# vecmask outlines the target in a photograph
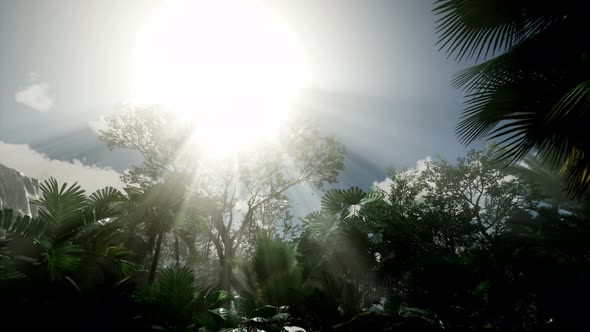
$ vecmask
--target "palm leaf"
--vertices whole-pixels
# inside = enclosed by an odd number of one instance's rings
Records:
[[[590,106],[590,81],[583,81],[577,85],[563,96],[547,116],[547,122],[550,123],[567,116],[575,112],[577,117],[581,117],[586,114],[586,112]]]
[[[235,327],[236,328],[243,324],[244,320],[235,312],[229,309],[223,308],[210,309],[211,313],[217,316],[224,321],[226,325],[230,327],[224,330],[226,331],[235,331]]]
[[[51,280],[55,280],[61,277],[64,272],[75,271],[79,268],[81,260],[80,256],[83,252],[83,249],[77,245],[70,244],[57,247],[53,247],[49,244],[45,244],[46,250],[43,254],[45,263],[46,263],[48,272]]]
[[[438,0],[433,11],[439,18],[436,23],[436,27],[439,38],[437,43],[441,50],[445,49],[448,56],[455,55],[456,59],[460,61],[466,58],[474,58],[487,57],[510,49],[524,39],[540,32],[556,21],[558,17],[550,16],[536,8],[530,3],[523,1],[473,0]]]
[[[342,197],[342,191],[338,189],[329,189],[323,196],[321,200],[321,207],[322,211],[334,213],[334,214],[339,213],[346,207],[344,203]]]
[[[579,1],[550,2],[483,0],[441,0],[436,2],[435,14],[439,16],[437,27],[441,49],[446,49],[448,56],[455,55],[458,60],[491,56],[503,52],[502,54],[463,71],[451,82],[455,88],[463,89],[467,95],[466,105],[456,131],[459,138],[465,145],[485,137],[491,140],[498,139],[501,150],[498,159],[512,163],[522,158],[532,151],[542,151],[553,163],[562,162],[562,173],[566,179],[568,191],[578,197],[590,187],[590,160],[584,124],[587,120],[587,110],[590,106],[590,82],[587,77],[587,61],[579,56],[587,52],[581,27],[585,26],[586,16],[577,14],[585,11]]]
[[[339,231],[339,221],[337,217],[331,214],[323,213],[316,215],[312,219],[307,219],[308,227],[313,237],[317,239],[325,239],[331,236],[335,232]]]
[[[124,200],[123,194],[118,190],[112,187],[106,187],[93,192],[88,198],[88,204],[94,211],[95,217],[98,221],[106,218],[113,217],[117,212],[113,205]]]
[[[574,197],[581,197],[590,187],[590,157],[583,151],[574,147],[572,147],[560,171],[561,175],[566,177],[567,184],[566,185],[566,190],[574,195]]]
[[[158,290],[157,301],[161,309],[170,322],[174,322],[174,325],[178,327],[191,325],[194,322],[192,309],[195,302],[195,295],[200,291],[200,287],[197,282],[192,271],[185,266],[180,268],[167,268],[163,269],[158,272],[158,281],[157,288]]]
[[[358,187],[352,187],[345,190],[340,191],[340,199],[342,203],[348,205],[348,206],[360,204],[363,199],[365,198],[366,194],[363,190]]]
[[[75,183],[68,187],[66,182],[60,187],[54,178],[50,178],[40,185],[42,197],[34,202],[36,204],[40,206],[39,214],[39,218],[47,222],[53,227],[57,227],[73,220],[79,219],[86,206],[86,199],[84,190],[80,186]]]
[[[5,209],[0,211],[0,229],[7,233],[7,235],[20,237],[32,240],[37,240],[41,239],[48,225],[38,218],[32,218],[27,215],[20,215],[14,216],[12,209]]]

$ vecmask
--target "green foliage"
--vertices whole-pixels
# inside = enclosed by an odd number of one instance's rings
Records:
[[[10,209],[0,210],[0,228],[6,232],[10,236],[17,236],[32,239],[39,239],[46,229],[47,225],[39,219],[32,218],[27,215],[20,215],[14,216],[13,211]]]
[[[476,59],[511,49],[525,39],[547,29],[549,25],[558,23],[559,15],[564,13],[559,10],[561,6],[556,5],[552,8],[544,4],[540,5],[536,2],[526,1],[516,1],[512,2],[492,0],[437,0],[433,12],[440,17],[437,23],[437,31],[440,35],[439,39],[440,49],[446,49],[449,56],[455,54],[457,60],[476,57]]]
[[[11,210],[0,211],[1,247],[7,250],[0,264],[0,297],[7,300],[2,302],[2,310],[8,314],[6,324],[18,324],[25,327],[37,328],[43,324],[45,328],[57,327],[59,322],[60,329],[80,330],[82,320],[98,329],[112,330],[111,322],[117,322],[118,326],[131,328],[133,309],[126,291],[132,284],[131,278],[139,270],[135,264],[127,260],[134,253],[123,248],[118,238],[120,225],[115,222],[118,212],[114,205],[123,195],[111,187],[92,194],[89,199],[78,185],[58,185],[56,180],[50,179],[41,184],[41,198],[35,202],[39,207],[39,215],[33,218],[26,216],[15,216]],[[39,312],[40,318],[34,321],[22,320],[25,312]],[[106,316],[98,320],[94,315],[104,311],[111,306]],[[75,319],[64,317],[64,312],[70,311]],[[117,312],[122,305],[127,311]]]
[[[11,209],[0,213],[0,228],[7,234],[8,238],[4,239],[9,247],[16,248],[11,257],[20,257],[19,270],[26,274],[35,272],[39,266],[44,266],[47,271],[50,280],[55,281],[79,269],[85,255],[109,255],[107,248],[113,244],[114,236],[117,232],[113,225],[100,223],[116,215],[115,210],[110,207],[109,198],[113,199],[120,196],[119,192],[112,188],[97,192],[87,199],[84,191],[76,184],[69,186],[65,184],[59,186],[56,180],[52,178],[41,184],[42,197],[33,203],[39,205],[39,216],[34,218],[27,216],[13,216]],[[117,259],[122,259],[126,255],[117,255]]]
[[[97,330],[242,331],[285,331],[285,326],[299,326],[309,331],[343,331],[374,330],[413,331],[470,330],[578,330],[586,325],[584,306],[572,307],[568,303],[582,303],[590,294],[587,282],[590,271],[587,219],[590,211],[586,203],[553,196],[563,187],[557,169],[538,163],[538,159],[526,159],[526,166],[506,166],[494,160],[495,148],[471,152],[454,163],[430,159],[419,170],[390,170],[387,190],[331,189],[321,198],[321,209],[303,218],[305,232],[288,243],[269,232],[255,232],[248,254],[224,261],[233,265],[231,293],[210,285],[209,279],[223,286],[223,276],[195,277],[194,269],[207,262],[181,267],[179,260],[166,261],[176,267],[160,267],[153,263],[161,233],[178,244],[194,245],[197,232],[207,230],[206,220],[220,211],[218,198],[188,194],[183,175],[171,176],[144,188],[127,188],[126,195],[110,187],[87,196],[76,186],[65,186],[51,180],[44,183],[39,217],[15,216],[11,210],[0,211],[0,308],[10,324],[23,321],[28,312],[37,312],[41,317],[24,325],[33,329],[46,326],[79,331],[89,324]],[[141,266],[145,256],[130,250],[136,240],[148,247],[151,239],[153,284]]]
[[[438,24],[439,43],[449,56],[454,54],[458,60],[470,58],[487,60],[461,72],[452,83],[465,91],[467,99],[462,119],[457,128],[460,139],[467,144],[479,138],[499,139],[502,148],[497,157],[510,161],[517,161],[532,151],[539,151],[553,162],[561,164],[561,172],[566,180],[568,193],[580,198],[590,185],[590,173],[589,148],[585,133],[588,121],[588,85],[590,70],[587,55],[590,49],[583,32],[589,18],[580,1],[555,1],[439,0],[433,12],[439,17]]]
[[[158,107],[138,107],[126,105],[118,114],[107,119],[108,129],[100,131],[100,137],[110,149],[123,148],[129,149],[139,152],[145,160],[142,167],[134,166],[123,175],[122,179],[127,185],[142,188],[153,184],[161,178],[166,171],[177,171],[173,161],[178,158],[178,154],[190,133],[186,125],[180,122],[177,117],[165,116],[165,110]]]
[[[421,175],[425,185],[424,200],[430,206],[433,213],[443,212],[447,216],[452,216],[456,219],[473,220],[479,231],[480,240],[489,245],[495,235],[504,232],[509,226],[507,222],[515,214],[535,208],[535,203],[531,199],[535,193],[532,184],[523,183],[500,164],[494,160],[495,148],[492,146],[480,151],[474,150],[470,151],[465,157],[459,158],[456,165],[451,164],[443,160],[437,160],[427,163],[427,167]]]
[[[299,236],[300,228],[293,221],[286,192],[293,187],[306,184],[321,188],[327,183],[334,183],[344,166],[345,148],[333,138],[321,136],[318,130],[303,121],[288,122],[281,128],[276,142],[267,142],[263,149],[247,149],[219,163],[202,161],[197,146],[190,146],[191,123],[178,123],[165,110],[153,107],[127,107],[108,120],[108,129],[101,132],[101,138],[111,148],[125,148],[137,151],[144,157],[143,166],[133,166],[121,179],[133,189],[128,188],[131,213],[125,218],[134,226],[143,230],[143,235],[152,254],[149,280],[153,281],[161,256],[172,254],[177,264],[182,260],[194,262],[200,254],[208,261],[211,250],[216,255],[224,289],[230,291],[233,269],[231,263],[239,253],[249,254],[258,231],[263,230],[285,238]],[[172,206],[162,206],[170,198],[177,202]],[[184,183],[175,182],[176,177],[183,177]],[[176,193],[180,193],[180,200],[175,200]],[[181,251],[189,253],[181,258]],[[168,183],[172,183],[171,188],[164,188]],[[246,202],[245,207],[237,204]]]
[[[166,268],[159,271],[157,277],[157,282],[138,292],[135,298],[140,304],[142,312],[140,319],[145,326],[154,329],[176,331],[184,331],[190,328],[198,329],[202,327],[209,331],[218,328],[218,323],[212,310],[227,300],[227,293],[210,287],[203,287],[202,283],[195,277],[191,269],[187,267],[179,268]]]
[[[293,317],[302,317],[306,312],[306,299],[314,292],[314,284],[304,277],[302,268],[297,259],[297,247],[284,243],[279,240],[260,234],[256,240],[252,257],[247,261],[240,264],[234,276],[234,284],[238,295],[233,299],[239,324],[243,326],[251,326],[269,331],[283,331],[283,327],[289,323]]]
[[[338,191],[327,192],[322,200],[322,212],[311,213],[306,219],[309,234],[299,243],[303,266],[312,266],[311,271],[321,271],[325,277],[319,291],[335,290],[339,296],[334,302],[345,308],[346,299],[343,285],[352,284],[357,291],[377,289],[375,300],[366,302],[366,295],[349,297],[358,307],[349,306],[349,313],[332,316],[329,320],[339,331],[374,330],[415,330],[428,331],[494,328],[503,330],[517,328],[532,330],[551,328],[570,328],[583,326],[583,320],[553,305],[565,299],[549,289],[559,287],[571,299],[583,299],[589,287],[579,285],[590,267],[586,259],[579,260],[587,245],[577,241],[587,233],[582,221],[586,218],[581,205],[562,215],[556,202],[545,200],[544,187],[533,181],[534,176],[494,161],[494,147],[470,152],[455,163],[440,160],[428,161],[418,170],[390,171],[389,190],[378,190],[376,199],[355,209],[353,214]],[[574,284],[580,294],[575,295],[556,285],[550,286],[552,278],[563,280],[559,268],[572,272],[566,283]],[[355,205],[361,196],[358,189],[351,189],[349,197],[356,197],[348,203]],[[356,264],[362,261],[366,262],[361,265],[370,278],[354,272]],[[329,307],[324,301],[324,308],[329,313]],[[351,252],[351,248],[356,248],[356,255]]]
[[[55,179],[51,178],[40,185],[42,197],[34,203],[40,206],[39,213],[39,218],[48,224],[49,230],[53,232],[52,236],[59,240],[77,232],[86,223],[83,216],[86,205],[86,199],[84,191],[76,183],[68,187],[65,183],[60,187]]]

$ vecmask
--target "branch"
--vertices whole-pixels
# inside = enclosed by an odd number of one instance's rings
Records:
[[[218,256],[219,259],[222,260],[224,256],[223,252],[223,248],[221,246],[221,242],[219,241],[219,237],[212,233],[211,229],[209,228],[207,228],[207,234],[209,238],[213,243],[216,249]]]
[[[245,228],[251,223],[254,211],[262,205],[268,202],[276,196],[281,194],[285,191],[294,186],[304,181],[305,177],[302,176],[291,182],[286,185],[280,190],[270,194],[265,198],[255,204],[250,205],[250,199],[249,202],[249,207],[243,222],[238,231],[234,235],[231,239],[231,243],[239,243],[242,239]]]
[[[228,229],[231,231],[232,226],[233,222],[233,209],[235,202],[235,197],[237,189],[237,182],[234,186],[234,191],[233,189],[232,195],[230,200],[230,204],[231,208],[229,210],[230,215],[229,216]]]

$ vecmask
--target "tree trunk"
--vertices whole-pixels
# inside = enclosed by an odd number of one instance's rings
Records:
[[[175,250],[175,266],[178,267],[179,265],[179,239],[177,234],[174,235],[175,239],[175,244],[174,242]]]
[[[231,290],[232,268],[231,265],[227,259],[226,259],[222,262],[221,273],[221,289],[230,292]]]
[[[157,239],[156,246],[154,254],[152,258],[152,262],[149,275],[148,282],[149,285],[153,284],[158,264],[159,257],[160,253],[162,240],[164,231],[163,232],[163,228],[159,233]]]
[[[231,262],[233,258],[233,254],[231,250],[226,249],[226,253],[220,263],[221,264],[220,277],[220,288],[225,291],[231,294],[231,285],[233,273]],[[224,303],[223,306],[229,309],[231,301],[227,301],[227,303]]]

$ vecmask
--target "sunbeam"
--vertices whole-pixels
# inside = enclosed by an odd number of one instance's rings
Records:
[[[198,1],[177,1],[159,10],[145,29],[136,48],[138,69],[136,93],[135,99],[141,103],[164,104],[181,117],[194,123],[197,143],[210,155],[225,155],[262,139],[272,137],[285,118],[305,80],[305,64],[304,53],[295,36],[278,17],[252,2]]]

